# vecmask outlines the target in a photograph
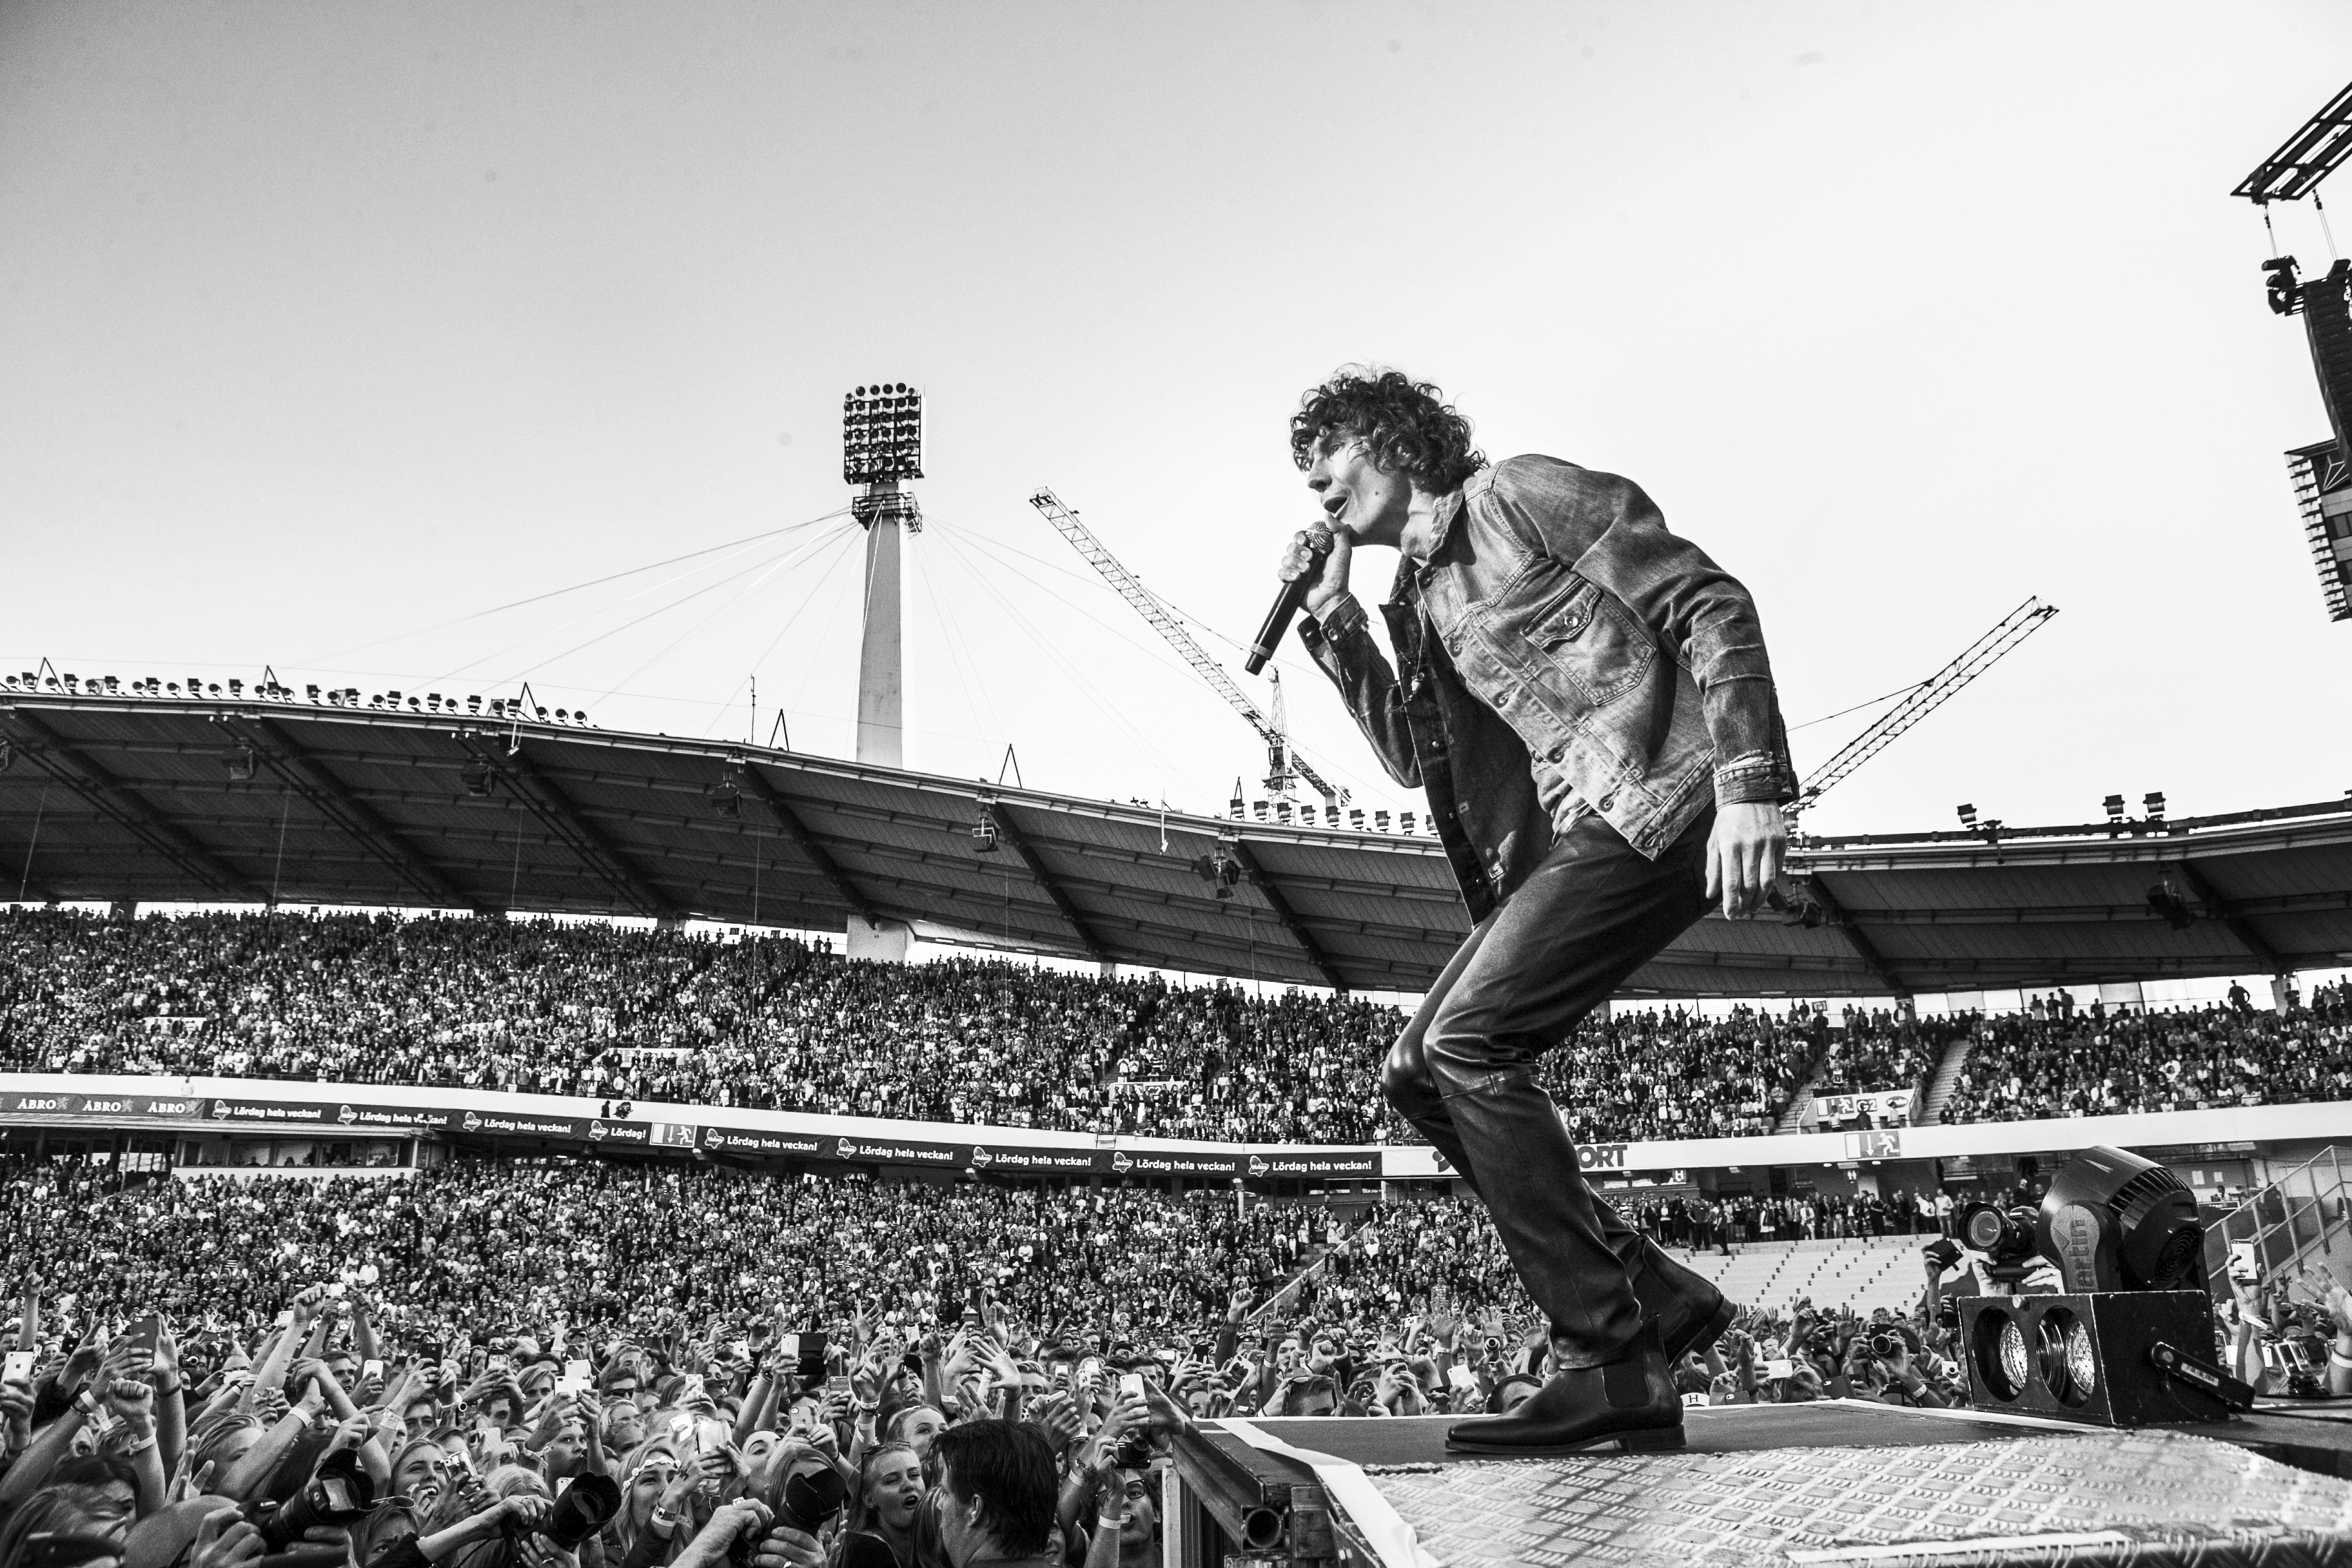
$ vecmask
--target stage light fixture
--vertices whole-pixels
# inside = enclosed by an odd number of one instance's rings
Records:
[[[2121,1427],[2226,1419],[2232,1409],[2251,1409],[2254,1391],[2208,1361],[2212,1342],[2211,1300],[2200,1289],[1960,1297],[1960,1342],[1969,1369],[1969,1405],[1978,1409]]]
[[[2052,1182],[2034,1225],[2038,1248],[2057,1268],[2068,1291],[2168,1290],[2201,1285],[2203,1228],[2192,1192],[2177,1173],[2161,1164],[2116,1147],[2096,1146],[2075,1154]]]
[[[227,777],[232,783],[250,782],[257,773],[257,760],[255,751],[250,745],[241,744],[230,750],[224,758]]]
[[[2103,804],[2109,824],[2119,825],[2125,820],[2126,804],[2124,798],[2120,794],[2109,794],[2105,798]]]
[[[1956,810],[1964,830],[1974,830],[1978,822],[1978,815],[1973,804],[1961,804]]]
[[[467,795],[475,798],[486,798],[492,795],[495,785],[495,773],[489,764],[482,759],[475,758],[464,764],[460,770],[461,782]]]
[[[740,818],[742,791],[732,779],[723,779],[708,786],[704,792],[706,800],[716,814],[728,818]]]
[[[2185,900],[2174,890],[2168,878],[2149,886],[2146,897],[2147,906],[2163,920],[2174,931],[2186,931],[2193,923],[2196,915]]]
[[[2299,307],[2299,284],[2295,276],[2297,264],[2293,257],[2282,256],[2266,259],[2260,265],[2264,274],[2267,302],[2274,313],[2284,316],[2294,314]]]
[[[469,714],[479,714],[482,709],[483,700],[479,694],[469,694],[467,699],[467,705]]]
[[[1211,888],[1217,901],[1229,901],[1233,897],[1233,888],[1242,880],[1243,872],[1240,864],[1222,845],[1214,854],[1197,857],[1191,865],[1194,874]]]
[[[2166,797],[2162,791],[2147,793],[2144,797],[2144,810],[2148,820],[2153,824],[2162,824],[2166,817]]]
[[[2202,1278],[2204,1232],[2192,1194],[2175,1172],[2127,1151],[2103,1145],[2081,1152],[2058,1172],[2032,1222],[2032,1253],[2057,1269],[2061,1293],[1959,1298],[1961,1340],[1972,1371],[1970,1404],[1982,1408],[2126,1426],[2225,1417],[2231,1408],[2252,1408],[2252,1390],[2205,1359],[2213,1342],[2213,1309]],[[2023,1274],[2017,1242],[2026,1211],[1972,1203],[1959,1212],[1958,1229],[1969,1247],[2011,1260],[1990,1270],[1997,1283],[2012,1289]]]
[[[985,805],[980,809],[974,826],[970,830],[975,854],[992,854],[998,850],[1000,839],[999,829],[992,813]]]

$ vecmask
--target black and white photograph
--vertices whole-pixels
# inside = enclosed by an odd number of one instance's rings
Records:
[[[2352,254],[2351,9],[2322,0],[0,0],[0,1568],[2222,1568],[2352,1562]]]

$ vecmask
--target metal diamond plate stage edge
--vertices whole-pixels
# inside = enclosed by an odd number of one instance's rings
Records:
[[[1790,1448],[1758,1452],[1471,1463],[1403,1473],[1372,1473],[1375,1485],[1445,1568],[1580,1563],[1713,1568],[1852,1563],[2352,1562],[2352,1483],[2290,1468],[2214,1440],[2171,1432],[2144,1430],[1894,1448]]]

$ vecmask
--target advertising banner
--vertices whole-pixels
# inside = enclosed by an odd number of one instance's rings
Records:
[[[199,1097],[145,1095],[88,1095],[69,1092],[0,1093],[0,1116],[30,1116],[114,1119],[123,1117],[184,1119],[200,1115],[205,1101]]]
[[[1255,1152],[1244,1157],[1242,1173],[1251,1179],[1302,1177],[1376,1177],[1380,1173],[1378,1150],[1299,1148]]]
[[[448,1130],[457,1124],[459,1113],[447,1108],[341,1103],[336,1106],[332,1119],[339,1126],[365,1130]]]
[[[961,1168],[965,1163],[969,1145],[931,1142],[895,1138],[878,1139],[845,1136],[819,1139],[819,1156],[847,1162]]]
[[[1119,1148],[1096,1152],[1096,1171],[1118,1175],[1230,1178],[1241,1173],[1242,1157],[1234,1153],[1171,1152]]]
[[[335,1107],[326,1102],[267,1100],[236,1097],[216,1097],[211,1100],[205,1116],[215,1121],[315,1128],[333,1124]]]
[[[793,1133],[705,1126],[701,1131],[701,1147],[715,1152],[772,1156],[821,1157],[834,1140],[812,1133]]]
[[[586,1119],[497,1111],[478,1111],[470,1109],[457,1112],[452,1130],[475,1134],[521,1136],[585,1142],[588,1138]]]
[[[1024,1146],[976,1145],[970,1154],[970,1164],[978,1171],[1021,1174],[1085,1174],[1096,1171],[1097,1152],[1093,1147],[1043,1148]]]

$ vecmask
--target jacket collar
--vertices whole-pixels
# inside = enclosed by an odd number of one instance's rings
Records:
[[[1392,604],[1417,603],[1419,575],[1435,563],[1452,535],[1456,522],[1465,510],[1467,488],[1480,487],[1487,479],[1491,469],[1475,477],[1465,489],[1457,489],[1437,499],[1427,563],[1420,562],[1401,552],[1398,570],[1388,601]]]

